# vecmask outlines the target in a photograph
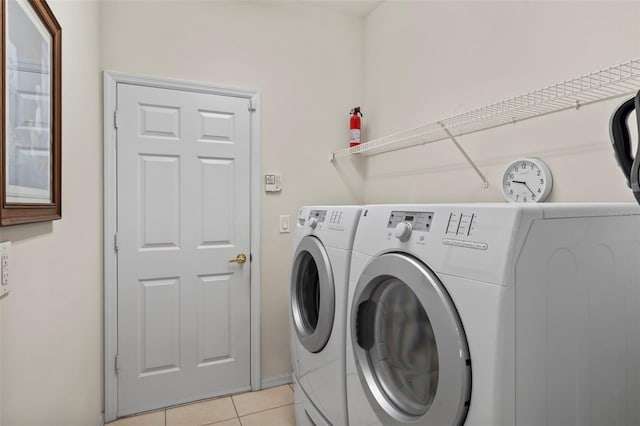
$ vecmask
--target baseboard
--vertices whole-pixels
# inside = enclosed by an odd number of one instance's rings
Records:
[[[293,382],[292,376],[291,372],[286,374],[267,378],[261,378],[261,389],[265,389],[273,387],[280,386],[285,384],[289,384]]]
[[[291,373],[287,373],[287,374],[265,378],[261,378],[261,389],[265,389],[279,386],[292,383],[293,382],[293,378]],[[102,413],[98,419],[97,426],[105,426],[104,417],[104,413]]]

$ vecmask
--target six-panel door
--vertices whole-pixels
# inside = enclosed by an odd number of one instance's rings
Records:
[[[183,91],[122,84],[118,84],[117,174],[118,236],[118,416],[124,415],[250,388],[250,264],[228,263],[239,253],[250,254],[250,115],[247,99]]]

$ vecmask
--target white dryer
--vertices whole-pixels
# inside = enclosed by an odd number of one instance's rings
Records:
[[[629,203],[515,205],[511,204],[391,205],[364,206],[354,244],[350,278],[347,341],[347,396],[350,425],[439,425],[506,426],[640,424],[640,243],[640,208]]]
[[[349,270],[354,236],[362,209],[358,206],[312,206],[301,208],[297,221],[291,274],[290,309],[292,363],[294,372],[296,421],[298,425],[309,424],[347,425],[347,417],[345,373],[346,311]]]

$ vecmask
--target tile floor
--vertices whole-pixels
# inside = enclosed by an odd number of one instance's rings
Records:
[[[293,390],[292,385],[284,385],[255,392],[251,392],[225,397],[200,401],[195,403],[173,407],[162,410],[125,418],[106,424],[110,426],[208,426],[295,426],[295,421],[293,403]]]

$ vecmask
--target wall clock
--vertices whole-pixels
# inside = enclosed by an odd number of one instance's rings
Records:
[[[553,183],[552,175],[548,166],[541,160],[534,158],[520,158],[510,163],[506,168],[503,174],[502,183],[502,192],[507,201],[517,203],[541,202],[546,200],[551,192]]]

